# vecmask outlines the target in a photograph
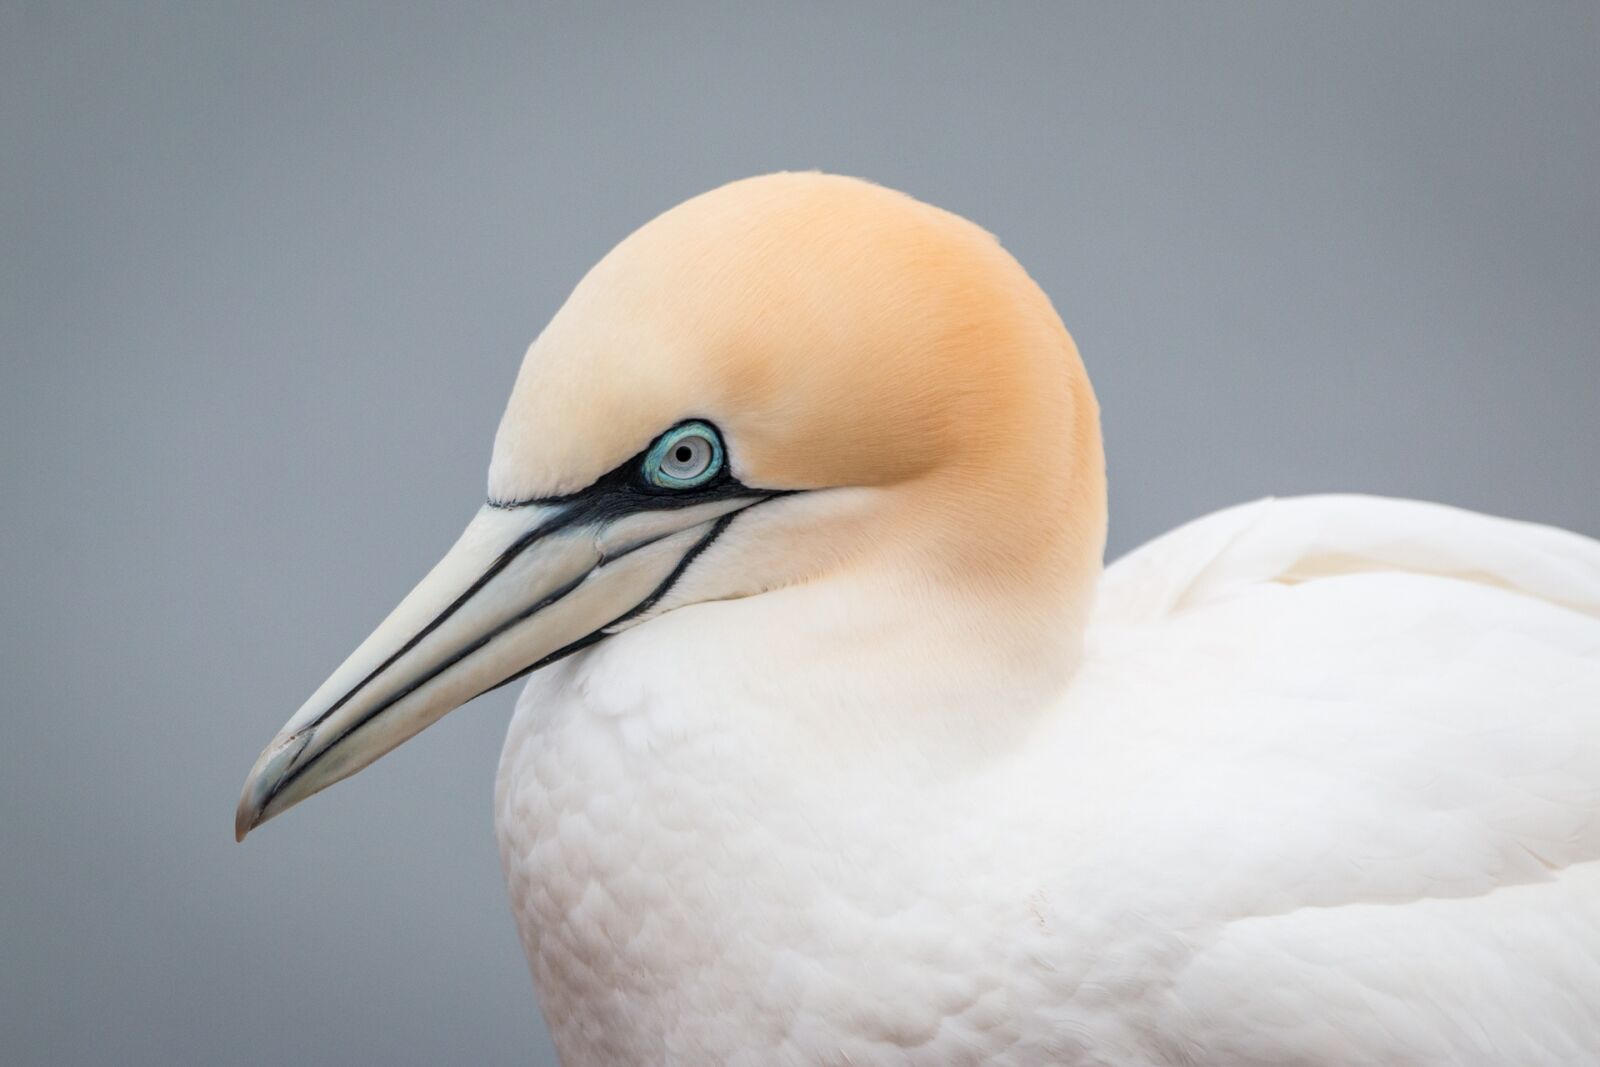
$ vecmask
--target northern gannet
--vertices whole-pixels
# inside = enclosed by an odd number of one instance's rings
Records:
[[[585,277],[526,354],[494,443],[486,503],[445,557],[288,722],[251,771],[237,814],[238,836],[373,761],[468,699],[532,672],[507,736],[493,798],[509,895],[552,1037],[566,1064],[1526,1065],[1600,1063],[1600,544],[1574,534],[1421,503],[1348,496],[1262,501],[1209,515],[1101,570],[1107,506],[1097,404],[1075,347],[1048,299],[993,237],[967,221],[875,184],[823,174],[777,174],[734,183],[681,204],[629,236]]]

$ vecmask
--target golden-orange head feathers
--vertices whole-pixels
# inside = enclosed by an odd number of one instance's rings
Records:
[[[982,677],[1008,662],[1029,678],[1070,670],[1098,572],[1105,522],[1103,469],[1095,403],[1076,350],[1046,298],[991,235],[954,216],[867,182],[816,174],[780,174],[731,184],[674,208],[630,236],[589,273],[528,352],[499,430],[489,476],[489,501],[442,560],[308,700],[263,752],[246,783],[235,819],[238,836],[388,751],[471,697],[685,605],[747,598],[787,587],[790,596],[745,604],[808,604],[761,624],[791,653],[811,626],[814,653],[881,646],[887,632],[907,646],[986,657]],[[693,477],[668,478],[679,448]]]
[[[707,419],[725,434],[734,473],[748,485],[789,490],[857,486],[885,491],[884,522],[872,539],[907,538],[920,562],[957,577],[1015,577],[1035,586],[1056,571],[1093,569],[1103,543],[1104,485],[1096,404],[1075,348],[1047,298],[993,236],[962,218],[863,180],[816,173],[781,173],[734,182],[675,207],[633,233],[591,270],[528,352],[497,436],[489,484],[491,498],[514,500],[575,492],[687,417]]]

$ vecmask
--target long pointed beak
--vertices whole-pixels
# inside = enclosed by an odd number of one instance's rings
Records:
[[[760,499],[747,496],[612,517],[597,515],[578,502],[510,507],[484,506],[441,561],[305,703],[260,755],[244,786],[236,817],[236,839],[311,795],[355,773],[470,699],[594,642],[652,606],[739,510]]]

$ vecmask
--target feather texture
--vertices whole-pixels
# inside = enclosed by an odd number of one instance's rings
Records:
[[[970,672],[957,649],[923,686],[906,672],[893,681],[918,702],[914,721],[887,715],[857,656],[894,665],[903,635],[833,641],[828,603],[803,589],[680,609],[533,680],[508,738],[497,793],[499,834],[516,914],[557,1044],[569,1064],[633,1062],[891,1064],[1573,1064],[1600,1061],[1600,544],[1572,534],[1431,505],[1356,496],[1265,501],[1215,514],[1158,539],[1106,570],[1082,663],[1065,692],[1043,704]],[[779,624],[800,606],[821,619],[813,633]],[[982,724],[961,718],[978,688],[988,696]]]

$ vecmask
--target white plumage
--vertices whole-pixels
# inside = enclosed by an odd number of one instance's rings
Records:
[[[1600,1060],[1600,543],[1574,535],[1431,505],[1357,496],[1265,501],[1214,514],[1143,547],[1105,572],[1081,670],[1049,712],[1024,722],[955,723],[952,733],[1005,734],[1006,745],[877,736],[871,752],[807,745],[765,707],[813,686],[781,668],[798,655],[810,671],[830,670],[828,647],[851,660],[849,643],[791,649],[776,617],[798,607],[764,597],[685,608],[536,678],[520,703],[502,761],[496,815],[513,904],[553,1030],[570,1062],[1145,1064],[1583,1064]]]

